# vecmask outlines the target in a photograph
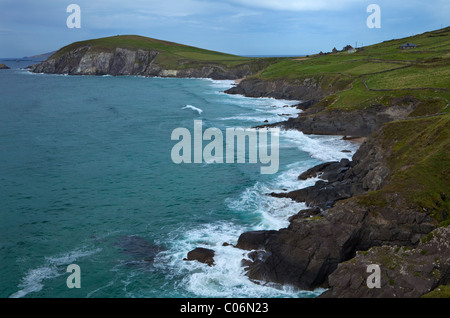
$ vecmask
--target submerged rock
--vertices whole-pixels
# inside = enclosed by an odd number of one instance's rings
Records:
[[[115,244],[116,247],[120,248],[123,253],[127,254],[132,256],[134,260],[141,261],[139,260],[152,263],[156,255],[162,251],[161,247],[139,236],[134,235],[132,236],[124,236],[118,239],[118,240]]]

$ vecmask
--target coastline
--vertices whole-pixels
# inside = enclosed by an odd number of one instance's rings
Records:
[[[250,243],[246,240],[253,241],[254,237],[250,233],[250,238],[247,237],[248,232],[243,232],[239,237],[237,244],[233,247],[246,252],[247,257],[242,258],[243,267],[248,276],[251,281],[265,281],[260,277],[252,277],[251,269],[249,269],[258,259],[259,257],[266,258],[257,251],[264,247],[261,245],[251,245],[255,242]],[[214,249],[206,249],[199,246],[188,253],[186,260],[194,260],[211,265],[214,258]],[[307,213],[311,217],[310,211],[314,217],[319,217],[319,214],[311,208],[301,209],[297,214],[291,215],[287,221],[292,224],[293,220],[298,219],[300,214],[304,214]],[[365,137],[348,137],[341,134],[340,139],[358,146],[358,148],[362,145],[367,138]],[[303,286],[300,286],[291,281],[287,281],[283,282],[273,281],[275,283],[280,283],[287,286],[294,286],[303,290],[313,290],[322,289],[321,293],[325,292],[324,286],[314,286],[311,288]],[[273,229],[257,231],[257,236],[261,233],[271,233],[284,230],[281,228],[279,229]],[[306,202],[303,200],[297,200],[290,198],[293,205]],[[299,110],[294,117],[290,117],[285,119],[294,118],[303,111],[297,107],[292,105]],[[305,185],[305,187],[290,190],[295,191],[307,188],[314,187]],[[309,170],[317,168],[313,166],[302,172],[307,174]],[[330,162],[324,162],[318,166],[321,166]],[[302,132],[301,130],[293,129],[289,129],[291,130]],[[348,159],[342,159],[341,161],[348,162]],[[273,98],[278,100],[282,100],[285,98]],[[290,131],[288,129],[280,128],[284,131]],[[339,137],[335,135],[327,135],[331,137]],[[266,193],[266,195],[273,195],[270,193]],[[273,194],[274,199],[278,197]],[[279,196],[278,198],[283,198],[283,196]],[[225,245],[230,243],[224,242]],[[288,196],[284,196],[284,198],[288,198]],[[345,157],[344,153],[342,157],[343,158]],[[276,209],[276,206],[271,207]],[[240,95],[246,97],[250,96]]]
[[[303,110],[300,115],[269,125],[277,126],[286,131],[293,130],[312,135],[338,136],[360,147],[352,159],[325,163],[311,168],[298,178],[321,177],[314,185],[286,193],[270,193],[274,197],[289,198],[296,202],[306,202],[309,207],[289,218],[289,227],[278,230],[245,232],[240,235],[236,247],[247,251],[250,258],[243,260],[246,274],[251,280],[255,280],[294,286],[301,289],[332,288],[327,294],[339,297],[333,290],[337,290],[343,280],[342,276],[332,276],[339,265],[355,258],[359,253],[385,246],[416,247],[421,238],[436,229],[437,221],[415,205],[413,208],[404,192],[382,192],[391,181],[392,176],[397,172],[390,164],[395,149],[389,135],[392,126],[408,125],[409,116],[420,104],[420,100],[406,95],[392,100],[388,108],[379,104],[366,108],[349,111],[338,109],[326,111],[325,93],[312,81],[294,84],[283,81],[244,80],[240,77],[226,93],[252,97],[265,97],[290,100],[306,100],[299,108]],[[349,297],[360,297],[365,287],[360,285]],[[405,291],[389,288],[389,295],[408,295]],[[408,280],[414,279],[414,273],[408,273]],[[443,194],[440,200],[445,203],[447,195]],[[377,298],[377,291],[373,290],[371,295]],[[437,280],[429,279],[431,287]],[[359,258],[359,262],[366,262],[366,258]],[[209,77],[187,77],[204,79]],[[408,138],[407,134],[400,138]]]
[[[270,195],[280,198],[289,198],[296,202],[306,202],[308,208],[289,218],[290,225],[286,229],[262,231],[253,231],[242,233],[235,247],[248,251],[251,259],[244,262],[246,274],[252,280],[269,282],[294,286],[301,289],[310,290],[317,288],[327,289],[320,297],[419,297],[436,288],[448,267],[435,264],[436,277],[423,273],[426,278],[420,288],[405,288],[401,286],[412,286],[416,274],[412,271],[403,272],[404,280],[395,285],[391,283],[383,290],[373,289],[368,291],[361,283],[354,290],[347,287],[349,276],[356,281],[364,281],[365,272],[350,266],[337,267],[351,260],[357,260],[360,267],[367,262],[366,257],[355,258],[360,253],[370,249],[374,251],[372,257],[378,258],[378,263],[384,263],[380,259],[386,249],[395,246],[420,249],[416,246],[424,241],[418,239],[426,235],[439,237],[428,246],[435,258],[443,262],[450,253],[448,248],[443,253],[436,252],[450,234],[450,228],[439,229],[435,220],[421,210],[408,206],[402,193],[394,193],[395,198],[382,199],[391,204],[368,201],[366,204],[364,198],[374,193],[381,192],[389,183],[393,172],[389,163],[393,151],[392,146],[386,146],[386,140],[391,138],[386,130],[390,127],[389,122],[394,122],[393,126],[408,122],[408,116],[419,105],[415,101],[394,117],[385,117],[376,124],[362,129],[345,128],[326,125],[324,130],[310,129],[303,130],[304,125],[297,125],[304,119],[325,123],[345,120],[342,112],[332,112],[316,115],[316,111],[309,111],[309,107],[296,118],[290,118],[286,121],[265,126],[276,126],[288,130],[293,129],[308,134],[314,133],[335,135],[339,132],[343,139],[360,146],[351,160],[342,160],[338,162],[327,162],[311,168],[298,177],[303,180],[320,176],[315,185],[286,193],[271,193]],[[398,275],[398,268],[388,268],[383,271],[391,277]],[[371,110],[356,113],[366,122],[365,115],[371,116]],[[242,93],[236,86],[230,90],[232,94]],[[382,222],[379,212],[374,212],[373,205],[382,210]],[[408,222],[403,219],[405,213],[411,217]],[[413,262],[405,257],[401,258],[402,262]],[[248,95],[244,92],[243,96],[263,95],[253,93]],[[337,268],[348,268],[338,272]],[[430,255],[425,262],[431,262]],[[400,104],[406,99],[399,98]]]

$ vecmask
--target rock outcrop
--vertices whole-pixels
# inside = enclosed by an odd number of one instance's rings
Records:
[[[298,100],[319,100],[326,95],[314,79],[308,79],[302,82],[297,82],[291,83],[287,81],[283,80],[268,81],[256,79],[247,79],[242,81],[236,86],[224,91],[229,94],[240,94],[249,97],[269,97],[281,99]]]
[[[195,260],[202,263],[212,266],[214,265],[214,261],[215,251],[210,249],[198,247],[188,253],[187,256],[188,257],[183,260],[189,261],[193,261]]]
[[[355,154],[352,161],[343,158],[340,162],[328,162],[314,167],[301,174],[298,178],[304,180],[311,177],[318,177],[321,179],[312,186],[286,193],[271,193],[272,196],[285,198],[289,198],[298,202],[306,202],[307,206],[317,207],[323,210],[331,208],[338,201],[380,189],[384,185],[389,174],[389,169],[387,165],[387,158],[390,154],[378,143],[363,143],[359,150]]]
[[[0,64],[0,69],[11,69],[9,67],[4,64]]]
[[[270,81],[250,78],[242,81],[238,85],[224,91],[229,94],[240,94],[249,97],[269,97],[283,99],[304,101],[297,107],[304,111],[296,117],[289,118],[287,121],[260,126],[263,127],[279,127],[286,130],[299,130],[306,134],[331,135],[341,135],[357,137],[366,137],[383,126],[387,122],[405,119],[418,105],[420,101],[411,96],[392,98],[388,106],[382,105],[373,105],[369,108],[348,110],[327,108],[331,102],[326,102],[326,97],[336,90],[331,86],[327,86],[327,92],[323,89],[319,82],[313,78],[306,79],[302,82],[298,81],[292,82],[285,80],[278,80]]]
[[[355,258],[338,265],[337,269],[328,277],[330,288],[319,297],[326,298],[342,298],[346,297],[355,298],[384,298],[388,297],[417,298],[428,293],[441,285],[448,285],[450,281],[450,227],[441,227],[431,232],[421,240],[416,248],[407,248],[399,246],[390,246],[374,247],[364,252],[358,252]],[[367,282],[368,276],[367,269],[370,264],[377,264],[380,269],[380,285],[376,288],[369,288]]]
[[[389,107],[381,105],[374,105],[368,109],[347,111],[348,110],[329,110],[317,112],[317,109],[313,110],[307,110],[295,118],[291,118],[287,121],[278,125],[286,129],[296,129],[308,134],[339,135],[343,135],[357,137],[366,137],[379,129],[386,123],[396,120],[401,120],[406,119],[419,103],[418,100],[412,97],[406,97],[394,100]]]

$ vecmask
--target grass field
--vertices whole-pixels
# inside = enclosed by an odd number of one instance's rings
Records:
[[[313,55],[302,58],[286,58],[270,65],[252,77],[269,81],[282,80],[300,83],[309,78],[314,78],[333,102],[328,103],[330,108],[340,108],[346,110],[353,110],[381,104],[387,105],[392,97],[410,95],[422,100],[428,105],[431,98],[442,100],[436,104],[434,100],[428,111],[449,112],[448,102],[450,98],[450,26],[443,29],[425,33],[407,38],[387,41],[374,45],[361,48],[356,53],[350,53],[343,51],[331,54]],[[406,42],[417,44],[418,48],[403,50],[398,47]]]

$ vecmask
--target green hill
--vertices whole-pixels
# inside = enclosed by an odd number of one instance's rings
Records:
[[[135,35],[119,35],[115,36],[76,42],[59,49],[44,62],[34,68],[35,72],[77,75],[132,75],[178,77],[208,77],[218,79],[236,79],[251,75],[266,67],[277,59],[260,59],[243,57],[194,47]]]
[[[417,114],[425,115],[443,111],[448,112],[448,102],[450,95],[450,26],[446,28],[421,34],[406,38],[387,41],[358,49],[353,54],[346,50],[334,53],[312,55],[300,58],[286,58],[279,62],[271,65],[248,79],[270,81],[283,80],[293,84],[312,80],[320,86],[324,96],[329,96],[324,102],[329,109],[335,108],[352,110],[370,107],[372,105],[388,105],[391,98],[408,95],[412,95],[421,100],[430,102],[423,104]],[[417,48],[403,49],[399,47],[406,43],[416,44]]]
[[[90,46],[92,51],[111,52],[118,47],[133,50],[155,50],[161,52],[155,61],[168,68],[176,68],[191,63],[196,64],[200,62],[211,62],[228,65],[235,65],[251,61],[252,59],[234,55],[213,51],[161,40],[135,35],[119,35],[115,36],[76,42],[62,48],[55,53],[52,57],[57,57],[62,55],[79,47],[86,46]],[[181,65],[179,61],[185,62]]]

